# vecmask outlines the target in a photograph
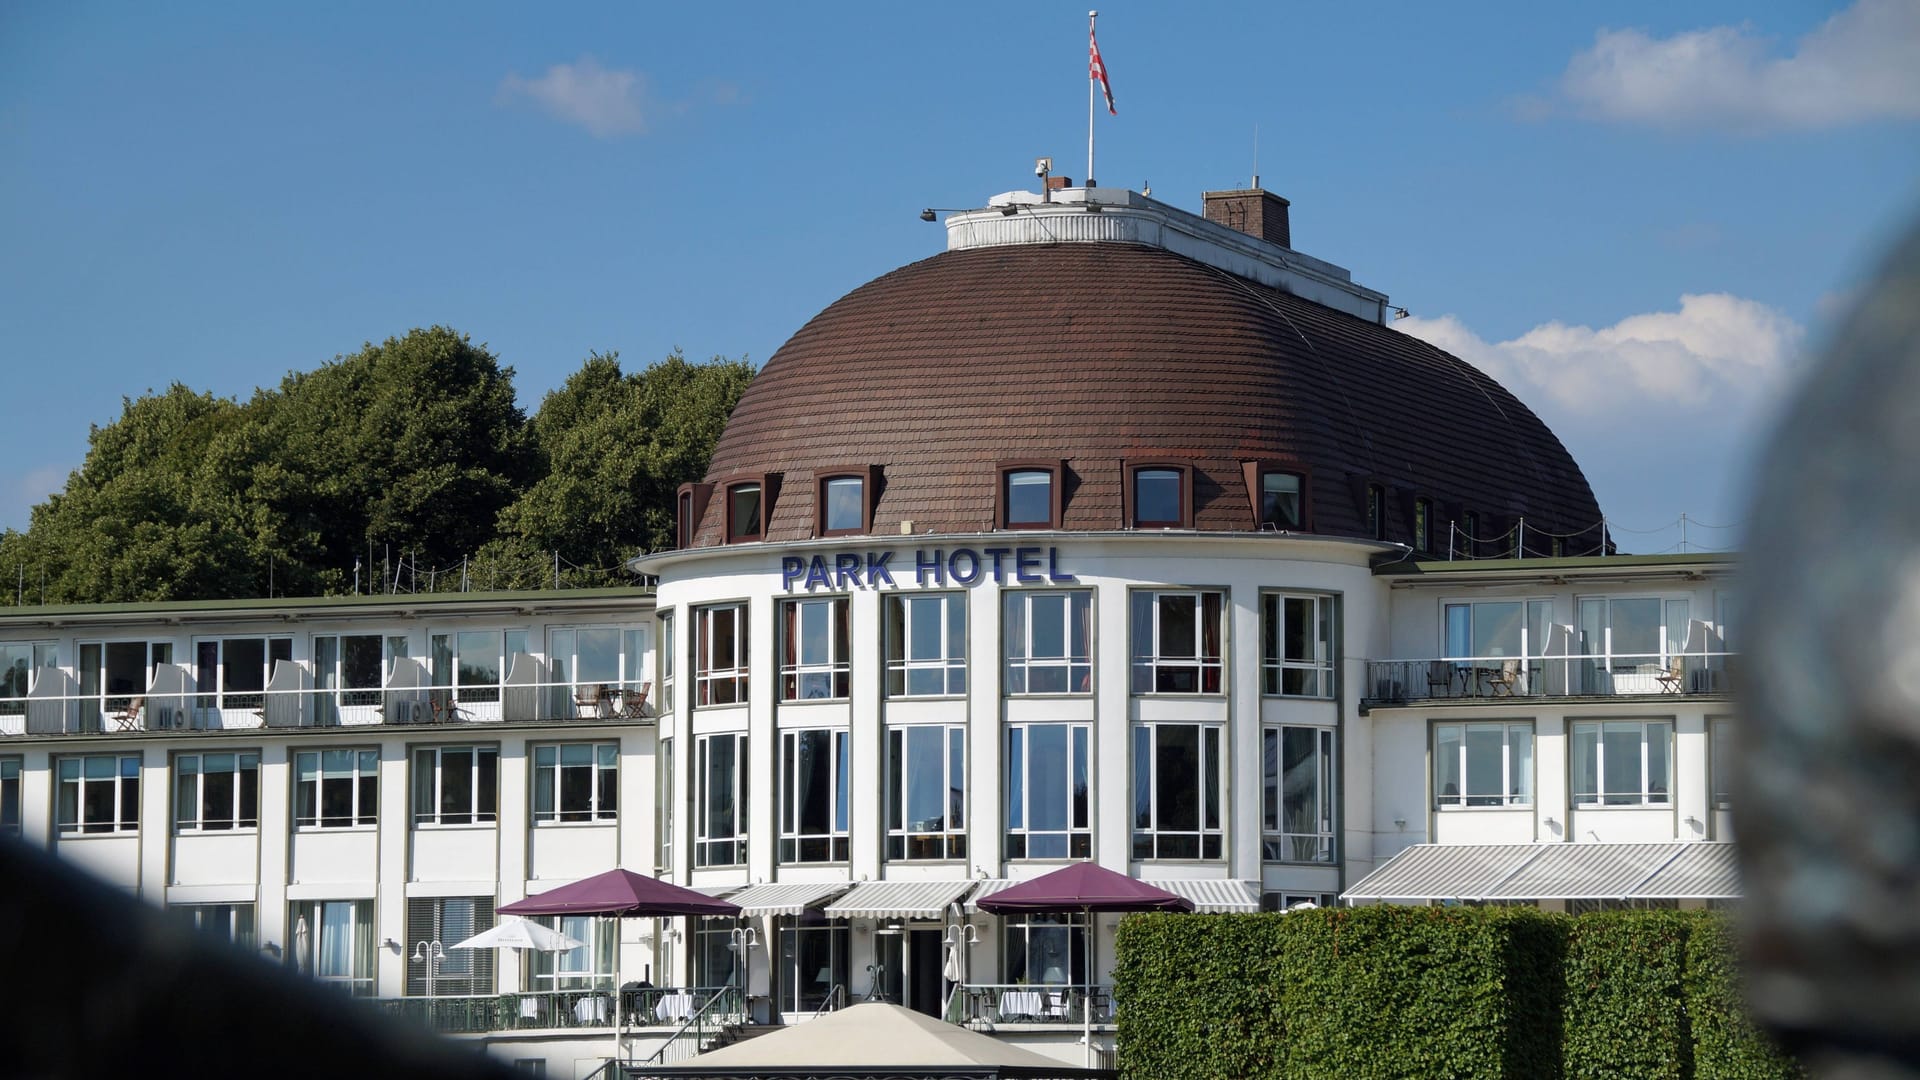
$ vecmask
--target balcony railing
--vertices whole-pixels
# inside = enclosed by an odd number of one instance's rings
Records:
[[[513,993],[495,995],[416,997],[379,999],[376,1006],[390,1014],[408,1017],[435,1031],[454,1035],[533,1029],[611,1029],[616,1015],[611,991],[572,990]],[[715,1016],[734,1017],[725,1007],[739,997],[732,988],[666,987],[625,990],[623,995],[621,1016],[626,1030],[647,1028],[677,1030],[706,1008]]]
[[[974,984],[956,988],[948,1006],[946,1018],[951,1022],[972,1026],[1015,1024],[1063,1025],[1077,1028],[1089,1022],[1085,1010],[1092,1005],[1091,1024],[1105,1025],[1113,1023],[1111,987],[1107,985],[1053,984]]]
[[[1417,702],[1519,698],[1572,698],[1716,694],[1726,692],[1728,667],[1734,654],[1722,652],[1595,656],[1479,657],[1366,661],[1361,701],[1372,706]]]
[[[262,691],[201,693],[185,678],[159,679],[145,695],[79,693],[72,678],[55,669],[43,669],[25,697],[0,698],[0,736],[113,734],[125,732],[223,730],[599,720],[622,720],[651,723],[657,715],[648,702],[650,683],[525,682],[517,684],[458,688],[411,685],[361,689],[269,688]]]

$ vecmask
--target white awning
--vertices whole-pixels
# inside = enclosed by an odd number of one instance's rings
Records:
[[[979,900],[1017,884],[1018,879],[986,879],[968,883],[974,886],[973,892],[968,896],[965,907],[968,913],[977,913]]]
[[[850,882],[791,882],[787,883],[769,883],[752,885],[728,898],[741,907],[743,917],[782,916],[796,915],[850,889]]]
[[[948,907],[975,883],[967,880],[932,880],[928,881],[888,881],[860,883],[824,909],[828,918],[919,919],[940,919]]]
[[[1146,879],[1145,883],[1183,897],[1193,902],[1196,913],[1235,913],[1258,912],[1260,908],[1260,892],[1257,882],[1228,879]]]
[[[1342,894],[1343,901],[1649,899],[1731,899],[1740,896],[1732,844],[1711,842],[1665,843],[1560,843],[1505,845],[1415,845],[1402,851]]]

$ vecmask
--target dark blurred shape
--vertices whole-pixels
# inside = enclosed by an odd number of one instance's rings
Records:
[[[509,1067],[428,1032],[379,1015],[336,992],[201,934],[60,860],[10,840],[0,840],[0,1078],[56,1078],[128,1075],[206,1077],[342,1078],[400,1075],[416,1078],[509,1078]]]
[[[1735,812],[1746,890],[1749,996],[1757,1016],[1819,1076],[1856,1078],[1920,1076],[1920,231],[1908,235],[1860,301],[1794,401],[1760,465],[1743,594],[1753,638],[1743,654],[1744,708],[1751,714],[1740,745]]]

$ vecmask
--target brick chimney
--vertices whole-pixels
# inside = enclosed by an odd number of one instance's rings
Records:
[[[1289,200],[1262,189],[1204,192],[1203,197],[1204,217],[1208,220],[1280,246],[1290,248]]]

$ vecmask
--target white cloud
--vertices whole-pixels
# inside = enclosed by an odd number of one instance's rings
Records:
[[[1588,414],[1645,406],[1650,400],[1684,408],[1719,408],[1735,402],[1751,406],[1768,403],[1797,365],[1804,329],[1783,313],[1759,303],[1726,294],[1682,295],[1680,310],[1633,315],[1601,329],[1550,321],[1510,341],[1488,343],[1451,315],[1433,319],[1413,317],[1397,321],[1394,326],[1457,355],[1490,374],[1531,405],[1545,397],[1572,414]]]
[[[583,57],[576,63],[554,65],[543,75],[529,80],[513,72],[501,82],[500,99],[530,98],[555,118],[583,127],[599,139],[646,132],[651,109],[644,76],[631,70],[607,70],[591,57]]]
[[[1887,117],[1920,118],[1920,0],[1859,0],[1795,42],[1789,55],[1774,55],[1773,40],[1757,34],[1749,25],[1708,27],[1657,39],[1635,29],[1600,31],[1592,48],[1573,57],[1559,87],[1566,98],[1591,115],[1609,120],[1674,128],[1716,127],[1744,131],[1823,128]]]

